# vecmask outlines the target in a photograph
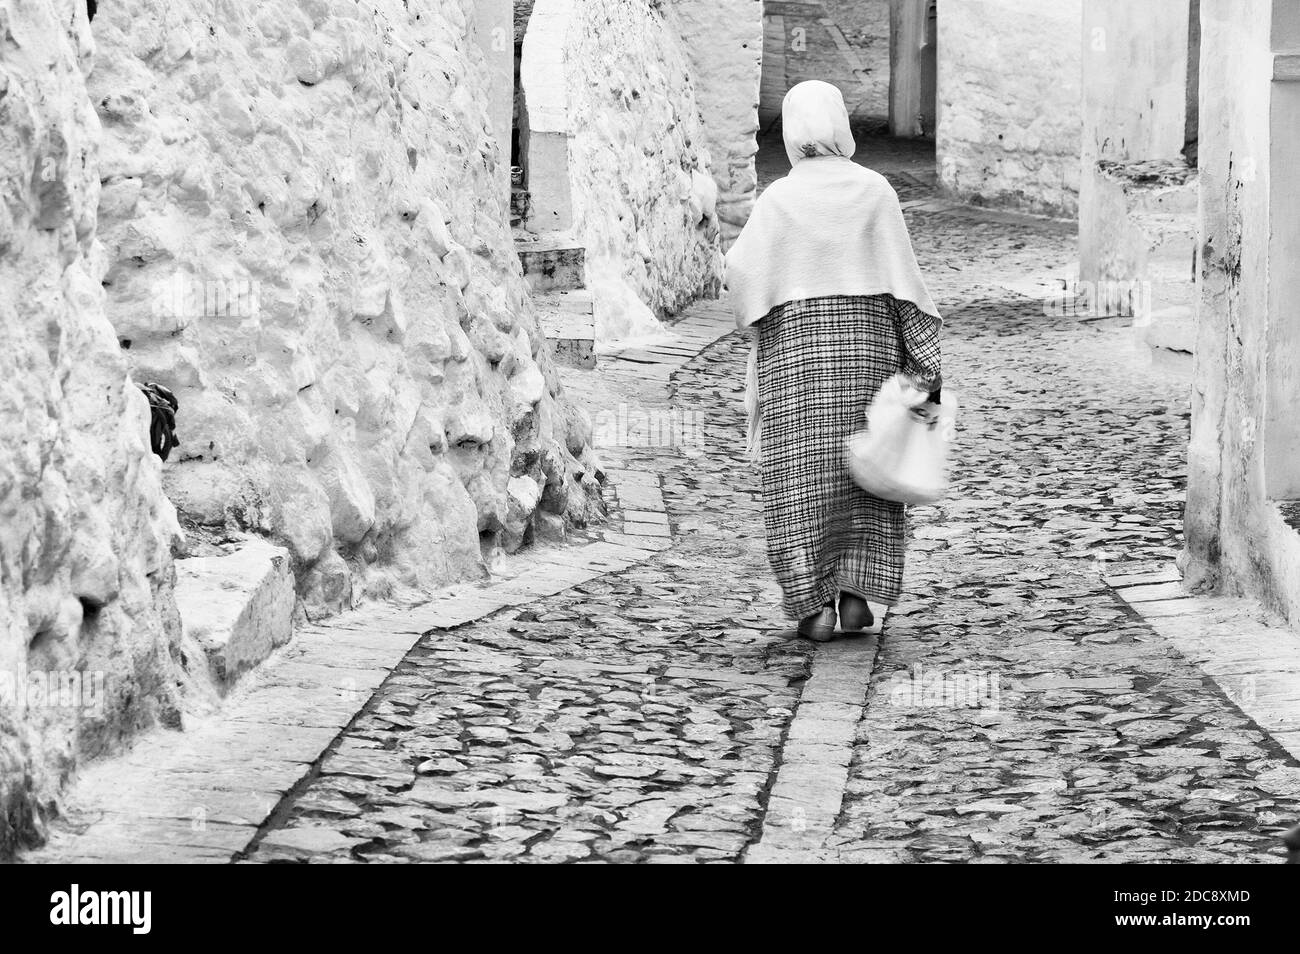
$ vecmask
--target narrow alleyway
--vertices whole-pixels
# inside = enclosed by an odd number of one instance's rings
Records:
[[[758,844],[782,844],[772,793],[801,745],[833,770],[801,776],[839,789],[810,793],[841,807],[829,831],[805,832],[806,819],[794,819],[795,836],[815,835],[812,857],[854,861],[1276,861],[1279,831],[1300,812],[1294,764],[1197,669],[1118,601],[1102,577],[1167,569],[1178,551],[1187,415],[1187,380],[1149,366],[1146,351],[1123,323],[1050,316],[1041,300],[1011,290],[1029,273],[1048,273],[1073,257],[1071,227],[954,207],[934,199],[921,161],[888,168],[904,202],[919,258],[945,317],[946,378],[962,404],[956,488],[941,506],[914,510],[905,599],[884,627],[862,718],[857,724],[811,719],[797,741],[786,737],[815,655],[810,644],[792,639],[764,558],[755,467],[741,458],[744,336],[728,334],[688,362],[671,379],[674,405],[704,411],[704,447],[623,448],[605,455],[660,473],[674,544],[647,562],[484,620],[425,636],[263,830],[249,861],[739,861]],[[837,654],[868,653],[864,640],[816,649],[832,676]],[[709,301],[691,312],[725,324],[725,307]]]
[[[0,412],[0,862],[24,864],[819,864],[1300,863],[1300,418],[1285,413],[1300,388],[1300,328],[1284,313],[1298,288],[1300,57],[1300,3],[1197,0],[1152,4],[918,0],[475,0],[206,5],[1,0],[0,103],[16,117],[1,141],[0,331],[9,345]],[[745,381],[753,331],[736,331],[731,304],[753,319],[803,298],[884,289],[942,321],[942,394],[957,406],[950,489],[937,504],[909,508],[902,599],[865,632],[801,640],[768,563],[760,470],[746,453]],[[886,378],[895,356],[889,340],[811,347],[797,307],[763,380],[790,403],[791,499],[802,496],[821,421],[868,398],[806,393],[808,367]],[[1236,883],[1062,890],[1044,881],[1079,927],[1248,926],[1262,899]],[[186,909],[194,879],[86,893],[51,867],[54,884],[12,904],[50,927],[105,926],[145,935]],[[847,173],[845,116],[861,163],[894,188],[929,294],[920,288],[891,203]],[[874,539],[887,516],[857,500],[854,519]],[[968,903],[985,906],[1008,893],[983,878]],[[792,520],[796,573],[809,555]]]

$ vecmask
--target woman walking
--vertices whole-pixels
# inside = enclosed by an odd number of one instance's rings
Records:
[[[783,610],[807,639],[830,640],[838,622],[844,632],[858,632],[874,624],[868,601],[891,606],[897,602],[903,581],[905,505],[874,497],[853,484],[845,463],[845,438],[864,426],[864,411],[883,383],[900,370],[911,374],[937,404],[940,384],[939,316],[917,266],[896,194],[884,177],[852,162],[855,146],[841,93],[828,83],[800,82],[786,94],[782,111],[784,141],[792,172],[766,189],[727,258],[727,284],[739,327],[758,326],[749,381],[750,443],[760,462],[767,554],[783,593]]]

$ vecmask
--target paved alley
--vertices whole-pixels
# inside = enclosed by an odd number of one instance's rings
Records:
[[[945,373],[962,406],[955,490],[941,506],[915,509],[904,600],[879,638],[812,646],[792,639],[764,558],[755,468],[741,458],[745,337],[727,333],[672,376],[672,404],[704,412],[704,447],[627,448],[607,456],[659,470],[673,543],[646,562],[474,623],[429,633],[384,683],[310,776],[281,806],[247,858],[252,861],[569,861],[664,862],[832,859],[846,861],[1277,861],[1279,832],[1300,814],[1300,775],[1293,760],[1196,668],[1118,600],[1102,578],[1167,571],[1178,550],[1188,411],[1186,378],[1153,367],[1124,322],[1046,315],[1043,300],[1011,290],[1027,273],[1045,274],[1071,259],[1069,227],[935,203],[923,176],[891,172],[903,198],[919,259],[945,315]],[[832,686],[858,678],[867,702],[803,699],[810,718],[793,719],[814,670]],[[719,303],[703,303],[693,314],[728,320]]]
[[[215,865],[220,878],[303,864],[886,864],[927,882],[880,894],[901,913],[929,902],[927,864],[1089,865],[1019,890],[982,876],[960,901],[1024,928],[1065,915],[1073,928],[1249,927],[1267,900],[1236,867],[1208,885],[1100,865],[1300,864],[1300,333],[1286,306],[1300,294],[1299,4],[1270,0],[1033,3],[1026,0],[376,0],[372,3],[1,0],[0,108],[14,115],[0,139],[0,332],[7,345],[0,401],[0,863],[55,866],[12,906],[45,926],[179,932],[196,879],[164,877],[130,891],[59,871],[59,864]],[[761,396],[763,471],[747,450],[750,357]],[[877,392],[864,465],[840,443]],[[851,594],[896,597],[868,626]]]

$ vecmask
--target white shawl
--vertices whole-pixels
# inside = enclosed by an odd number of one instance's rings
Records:
[[[750,327],[775,307],[790,301],[822,297],[887,294],[914,303],[921,311],[942,319],[927,290],[914,255],[896,192],[882,175],[851,162],[855,146],[842,96],[833,85],[811,80],[794,86],[783,100],[783,134],[792,172],[768,187],[757,200],[750,218],[726,257],[726,279],[731,307],[739,327]],[[746,401],[750,414],[750,448],[756,454],[759,419],[755,338]]]

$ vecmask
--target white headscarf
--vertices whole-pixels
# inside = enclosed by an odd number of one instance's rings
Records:
[[[805,81],[794,86],[787,92],[782,105],[783,136],[787,155],[792,167],[804,158],[834,155],[851,158],[857,148],[851,132],[848,113],[839,88],[822,81]]]
[[[751,327],[774,308],[786,302],[832,296],[867,296],[885,294],[914,303],[922,312],[939,318],[915,259],[897,195],[884,177],[851,161],[856,148],[841,92],[831,84],[808,80],[791,88],[783,101],[783,136],[792,171],[760,194],[747,223],[726,256],[729,301],[739,327]],[[746,404],[750,414],[750,450],[757,453],[761,412],[757,397],[756,340],[748,374]]]

